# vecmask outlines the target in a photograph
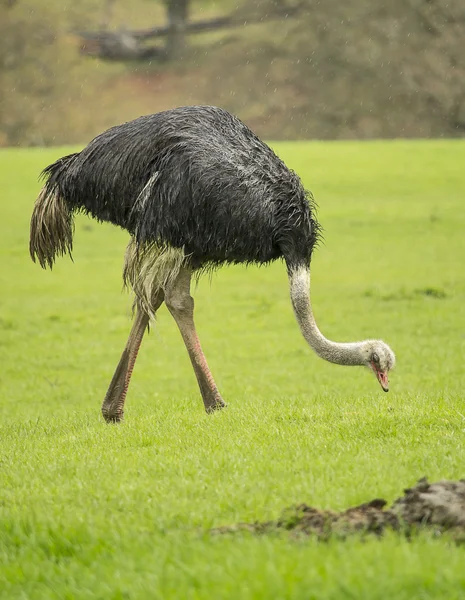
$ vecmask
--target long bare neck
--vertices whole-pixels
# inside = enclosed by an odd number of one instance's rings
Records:
[[[290,294],[295,314],[302,333],[307,342],[318,355],[325,360],[336,364],[353,366],[364,364],[360,350],[362,342],[340,343],[329,340],[322,334],[317,325],[313,315],[310,296],[310,269],[306,267],[300,267],[299,269],[289,269]]]

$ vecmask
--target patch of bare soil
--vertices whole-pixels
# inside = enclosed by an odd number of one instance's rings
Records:
[[[376,499],[341,512],[322,510],[303,504],[286,508],[278,520],[260,523],[256,522],[251,524],[241,523],[212,530],[213,534],[222,534],[246,531],[258,534],[280,531],[288,531],[297,536],[315,536],[322,540],[335,536],[341,538],[358,533],[363,534],[372,533],[379,536],[386,530],[399,531],[409,536],[416,529],[429,529],[437,534],[450,530],[457,541],[465,541],[465,480],[455,481],[444,480],[431,484],[424,478],[419,480],[415,486],[404,491],[404,495],[396,500],[390,508],[386,508],[387,502],[382,499]]]

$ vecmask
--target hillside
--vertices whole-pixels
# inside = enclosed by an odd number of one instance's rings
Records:
[[[327,0],[323,3],[303,2],[300,16],[190,37],[188,53],[178,63],[158,64],[154,62],[107,63],[78,55],[79,39],[69,31],[98,27],[101,2],[86,0],[77,7],[70,2],[50,2],[40,14],[30,13],[33,0],[23,0],[10,9],[0,8],[0,54],[2,58],[2,90],[0,98],[0,145],[44,145],[82,142],[112,124],[177,105],[200,103],[218,104],[236,113],[267,139],[431,137],[463,137],[465,130],[465,4],[460,0],[400,0],[365,2],[361,0]],[[110,27],[140,28],[164,23],[163,9],[158,2],[138,0],[118,5]],[[192,2],[191,21],[227,14],[237,3]],[[255,4],[265,13],[276,0],[262,0]]]

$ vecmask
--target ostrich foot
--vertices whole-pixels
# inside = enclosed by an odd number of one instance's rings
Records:
[[[102,415],[107,423],[118,423],[123,420],[125,400],[132,370],[132,366],[128,363],[130,358],[128,349],[125,349],[113,377],[103,402],[101,409]]]
[[[210,414],[217,411],[227,407],[227,405],[218,393],[212,398],[204,399],[204,403],[206,414]]]
[[[104,418],[107,423],[118,423],[122,422],[124,417],[124,413],[123,412],[117,413],[104,412],[102,409],[102,414]]]

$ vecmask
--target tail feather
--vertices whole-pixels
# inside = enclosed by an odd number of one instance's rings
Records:
[[[39,194],[34,206],[30,229],[30,254],[33,261],[38,261],[42,268],[52,267],[56,256],[68,254],[71,256],[73,241],[73,214],[60,190],[60,182],[67,168],[76,155],[74,154],[63,158],[49,166],[41,174],[46,178],[46,182]]]

